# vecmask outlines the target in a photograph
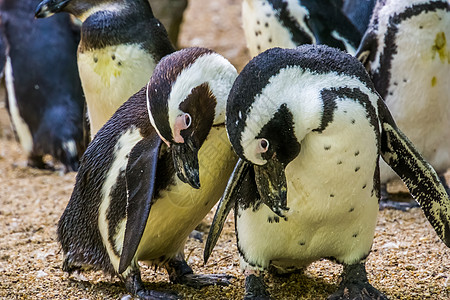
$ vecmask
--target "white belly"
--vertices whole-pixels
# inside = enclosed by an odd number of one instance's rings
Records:
[[[389,83],[390,89],[386,95],[385,100],[398,126],[408,137],[431,165],[439,172],[444,172],[450,165],[450,48],[448,44],[450,37],[450,12],[445,13],[441,11],[437,13],[421,14],[401,23],[397,37],[397,53],[393,56],[390,82]],[[382,168],[382,181],[384,182],[396,176],[384,162]],[[447,43],[443,40],[445,36]]]
[[[275,217],[274,213],[264,204],[256,213],[249,209],[240,211],[237,219],[238,239],[239,247],[243,251],[246,262],[241,258],[243,268],[251,267],[246,263],[251,263],[262,269],[267,268],[271,261],[274,265],[302,267],[322,257],[334,257],[344,263],[355,263],[370,251],[373,238],[378,210],[378,198],[372,190],[377,151],[374,133],[362,111],[336,115],[334,121],[322,134],[311,133],[303,140],[300,155],[286,167],[286,176],[288,183],[288,204],[287,221],[280,218],[278,223],[268,221],[268,217]],[[345,123],[350,123],[353,118],[357,121],[351,126],[341,126]],[[338,103],[338,110],[343,111],[343,101]]]
[[[201,187],[199,190],[193,189],[190,185],[183,183],[177,178],[177,184],[169,191],[163,192],[160,197],[152,207],[142,239],[137,250],[136,256],[138,260],[150,261],[155,260],[164,255],[167,259],[183,251],[185,241],[189,234],[200,222],[220,198],[224,190],[229,177],[237,160],[226,134],[225,128],[212,128],[207,140],[203,144],[199,152],[200,178]]]
[[[135,93],[141,89],[149,80],[152,73],[155,67],[155,62],[150,55],[137,45],[121,45],[105,47],[101,50],[78,52],[78,64],[80,76],[87,103],[91,129],[92,138],[98,130],[105,124],[119,107]]]

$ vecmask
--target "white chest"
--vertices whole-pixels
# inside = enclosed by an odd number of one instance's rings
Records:
[[[434,13],[422,13],[402,22],[398,27],[396,38],[397,53],[393,55],[391,63],[389,87],[385,100],[398,126],[408,137],[422,154],[438,171],[443,172],[450,164],[450,49],[447,41],[450,37],[450,12],[441,11]],[[383,165],[382,174],[383,181],[393,177],[392,173],[387,167]]]
[[[229,177],[237,160],[226,135],[225,127],[212,128],[207,140],[203,144],[199,152],[200,178],[201,188],[197,190],[177,179],[177,183],[168,190],[163,192],[152,207],[142,239],[136,254],[138,260],[152,261],[157,259],[163,255],[170,258],[183,251],[185,240],[190,233],[206,215],[220,198],[224,190]]]
[[[92,137],[105,124],[114,113],[120,105],[124,103],[131,96],[145,85],[153,72],[156,63],[150,54],[149,54],[138,45],[125,45],[111,46],[91,51],[78,52],[78,65],[81,80],[87,103]]]
[[[375,133],[369,123],[362,108],[345,114],[346,101],[338,102],[338,109],[334,120],[322,134],[310,133],[302,142],[300,155],[286,167],[286,177],[288,181],[288,204],[287,221],[280,218],[277,223],[274,213],[264,204],[256,213],[249,209],[240,211],[237,223],[239,246],[244,254],[244,268],[248,267],[247,263],[255,264],[260,268],[266,268],[270,262],[283,266],[304,266],[322,257],[334,257],[347,263],[356,262],[369,252],[372,242],[378,209],[378,200],[373,189],[377,152]]]

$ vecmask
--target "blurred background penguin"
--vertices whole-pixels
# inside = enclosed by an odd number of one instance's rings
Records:
[[[40,0],[1,0],[0,5],[0,32],[1,36],[0,45],[0,65],[7,98],[6,105],[15,134],[23,149],[28,157],[28,165],[37,168],[53,168],[52,163],[43,160],[44,156],[48,154],[62,163],[66,171],[76,171],[78,167],[78,161],[86,146],[83,136],[82,125],[84,100],[76,62],[76,51],[79,39],[79,29],[74,26],[67,15],[43,21],[34,19],[34,9]]]

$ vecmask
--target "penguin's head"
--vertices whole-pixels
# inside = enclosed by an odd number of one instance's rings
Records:
[[[256,184],[262,201],[270,207],[276,214],[283,216],[282,211],[287,209],[287,186],[285,174],[285,167],[300,154],[302,144],[308,134],[333,119],[333,112],[324,110],[321,99],[323,90],[344,86],[362,86],[361,81],[370,83],[368,76],[361,64],[351,56],[337,49],[322,45],[304,45],[294,49],[272,48],[262,53],[250,61],[237,78],[230,92],[227,104],[226,127],[231,144],[240,158],[250,164],[254,170]]]
[[[56,13],[63,12],[67,12],[73,15],[83,21],[95,12],[107,10],[108,11],[117,11],[129,8],[128,7],[127,1],[105,0],[44,0],[36,7],[35,14],[36,18],[44,18],[49,17]],[[135,1],[130,1],[131,3]]]
[[[236,69],[222,56],[210,50],[202,48],[187,48],[174,53],[163,58],[156,67],[147,87],[147,102],[151,124],[156,130],[163,141],[171,148],[175,167],[179,178],[184,182],[195,188],[200,188],[199,175],[199,163],[197,155],[200,148],[207,137],[213,125],[223,124],[225,120],[225,110],[228,93],[237,75]]]

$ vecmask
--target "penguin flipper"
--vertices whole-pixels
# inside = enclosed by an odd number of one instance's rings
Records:
[[[450,199],[436,172],[428,162],[426,162],[408,139],[397,127],[389,111],[383,101],[380,100],[378,105],[382,128],[381,141],[381,153],[382,157],[386,162],[401,178],[408,188],[411,194],[421,206],[424,213],[430,223],[442,241],[450,248]]]
[[[307,22],[313,33],[316,40],[316,44],[324,44],[344,50],[349,50],[343,41],[339,41],[342,37],[350,45],[353,51],[357,48],[362,36],[360,32],[345,14],[338,5],[332,1],[323,1],[315,4],[314,14],[313,12]],[[336,38],[335,33],[337,33],[341,38]]]
[[[130,264],[135,254],[143,234],[150,211],[155,187],[155,179],[159,153],[162,141],[154,130],[150,136],[143,139],[136,144],[131,151],[126,169],[127,201],[127,210],[126,212],[127,218],[123,244],[128,246],[122,248],[118,272],[120,274],[124,272]]]
[[[220,235],[227,217],[231,209],[237,201],[242,185],[251,181],[246,180],[249,175],[250,164],[241,159],[239,159],[229,179],[225,190],[218,204],[214,218],[209,231],[204,251],[204,262],[207,262]]]

